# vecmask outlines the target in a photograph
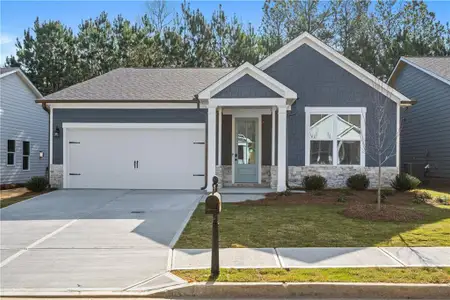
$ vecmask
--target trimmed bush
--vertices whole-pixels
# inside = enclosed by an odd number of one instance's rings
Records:
[[[34,176],[36,177],[32,177],[27,183],[26,181],[25,187],[31,191],[36,192],[41,192],[47,189],[48,185],[48,180],[44,177]]]
[[[302,181],[302,184],[306,191],[307,190],[323,190],[326,186],[327,180],[323,177],[319,175],[313,175],[311,176],[305,176]]]
[[[370,183],[369,179],[368,178],[365,174],[355,174],[357,175],[353,175],[347,179],[346,183],[349,188],[356,190],[364,190],[368,188]]]
[[[400,191],[406,191],[418,188],[418,187],[421,183],[421,181],[417,178],[413,176],[406,173],[402,173],[398,175],[397,175],[394,180],[391,181],[391,185],[395,190]]]

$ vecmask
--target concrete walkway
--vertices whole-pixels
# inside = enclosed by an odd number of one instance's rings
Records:
[[[450,267],[450,247],[367,247],[365,248],[228,248],[220,249],[220,263],[222,268],[330,268],[375,267]],[[170,270],[210,268],[211,260],[211,249],[173,249]]]

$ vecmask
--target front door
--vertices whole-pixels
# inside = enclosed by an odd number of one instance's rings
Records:
[[[258,153],[259,149],[257,147],[258,143],[257,139],[258,133],[258,118],[235,118],[235,125],[236,130],[235,135],[235,148],[234,153],[235,165],[235,183],[258,183]]]

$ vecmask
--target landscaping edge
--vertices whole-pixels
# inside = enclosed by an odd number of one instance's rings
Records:
[[[387,299],[391,298],[402,299],[410,298],[415,299],[448,299],[450,292],[450,284],[399,284],[377,283],[275,283],[251,283],[198,282],[180,286],[176,286],[156,291],[148,296],[152,297],[171,298],[185,297],[208,298],[237,298],[260,297],[268,298],[301,297],[344,298],[372,298]]]
[[[276,282],[270,283],[266,282],[260,283],[227,283],[200,282],[196,283],[182,284],[161,289],[144,291],[102,290],[59,291],[55,290],[4,290],[0,292],[2,298],[8,297],[17,299],[24,298],[58,298],[62,297],[79,298],[111,298],[118,297],[122,298],[131,297],[162,298],[179,298],[183,297],[208,298],[253,298],[257,297],[268,298],[311,297],[356,299],[354,298],[367,299],[447,299],[450,294],[450,284],[396,284],[374,283],[288,283]]]

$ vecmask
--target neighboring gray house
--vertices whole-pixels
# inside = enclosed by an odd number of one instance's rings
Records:
[[[0,184],[23,183],[35,176],[45,176],[48,165],[48,147],[49,115],[42,105],[35,102],[36,98],[43,98],[40,93],[23,73],[19,68],[0,68],[0,123],[1,136],[0,147],[1,154],[0,165]]]
[[[349,176],[362,172],[368,174],[372,181],[372,187],[376,183],[377,165],[371,153],[364,150],[376,119],[372,98],[383,99],[390,124],[386,138],[392,142],[394,155],[383,167],[384,185],[399,171],[398,132],[400,105],[410,105],[409,99],[376,78],[308,33],[304,33],[256,65],[246,63],[234,69],[200,68],[172,69],[155,69],[121,68],[49,95],[37,101],[50,106],[50,178],[52,186],[71,188],[192,189],[212,189],[211,177],[217,175],[224,186],[268,186],[282,192],[290,185],[298,185],[306,174],[321,174],[327,178],[330,187],[343,186]]]
[[[402,57],[397,64],[389,80],[390,85],[409,98],[418,101],[415,105],[403,111],[404,122],[401,139],[401,146],[402,168],[420,178],[424,177],[425,166],[429,166],[427,177],[436,178],[445,178],[450,179],[450,57]]]

